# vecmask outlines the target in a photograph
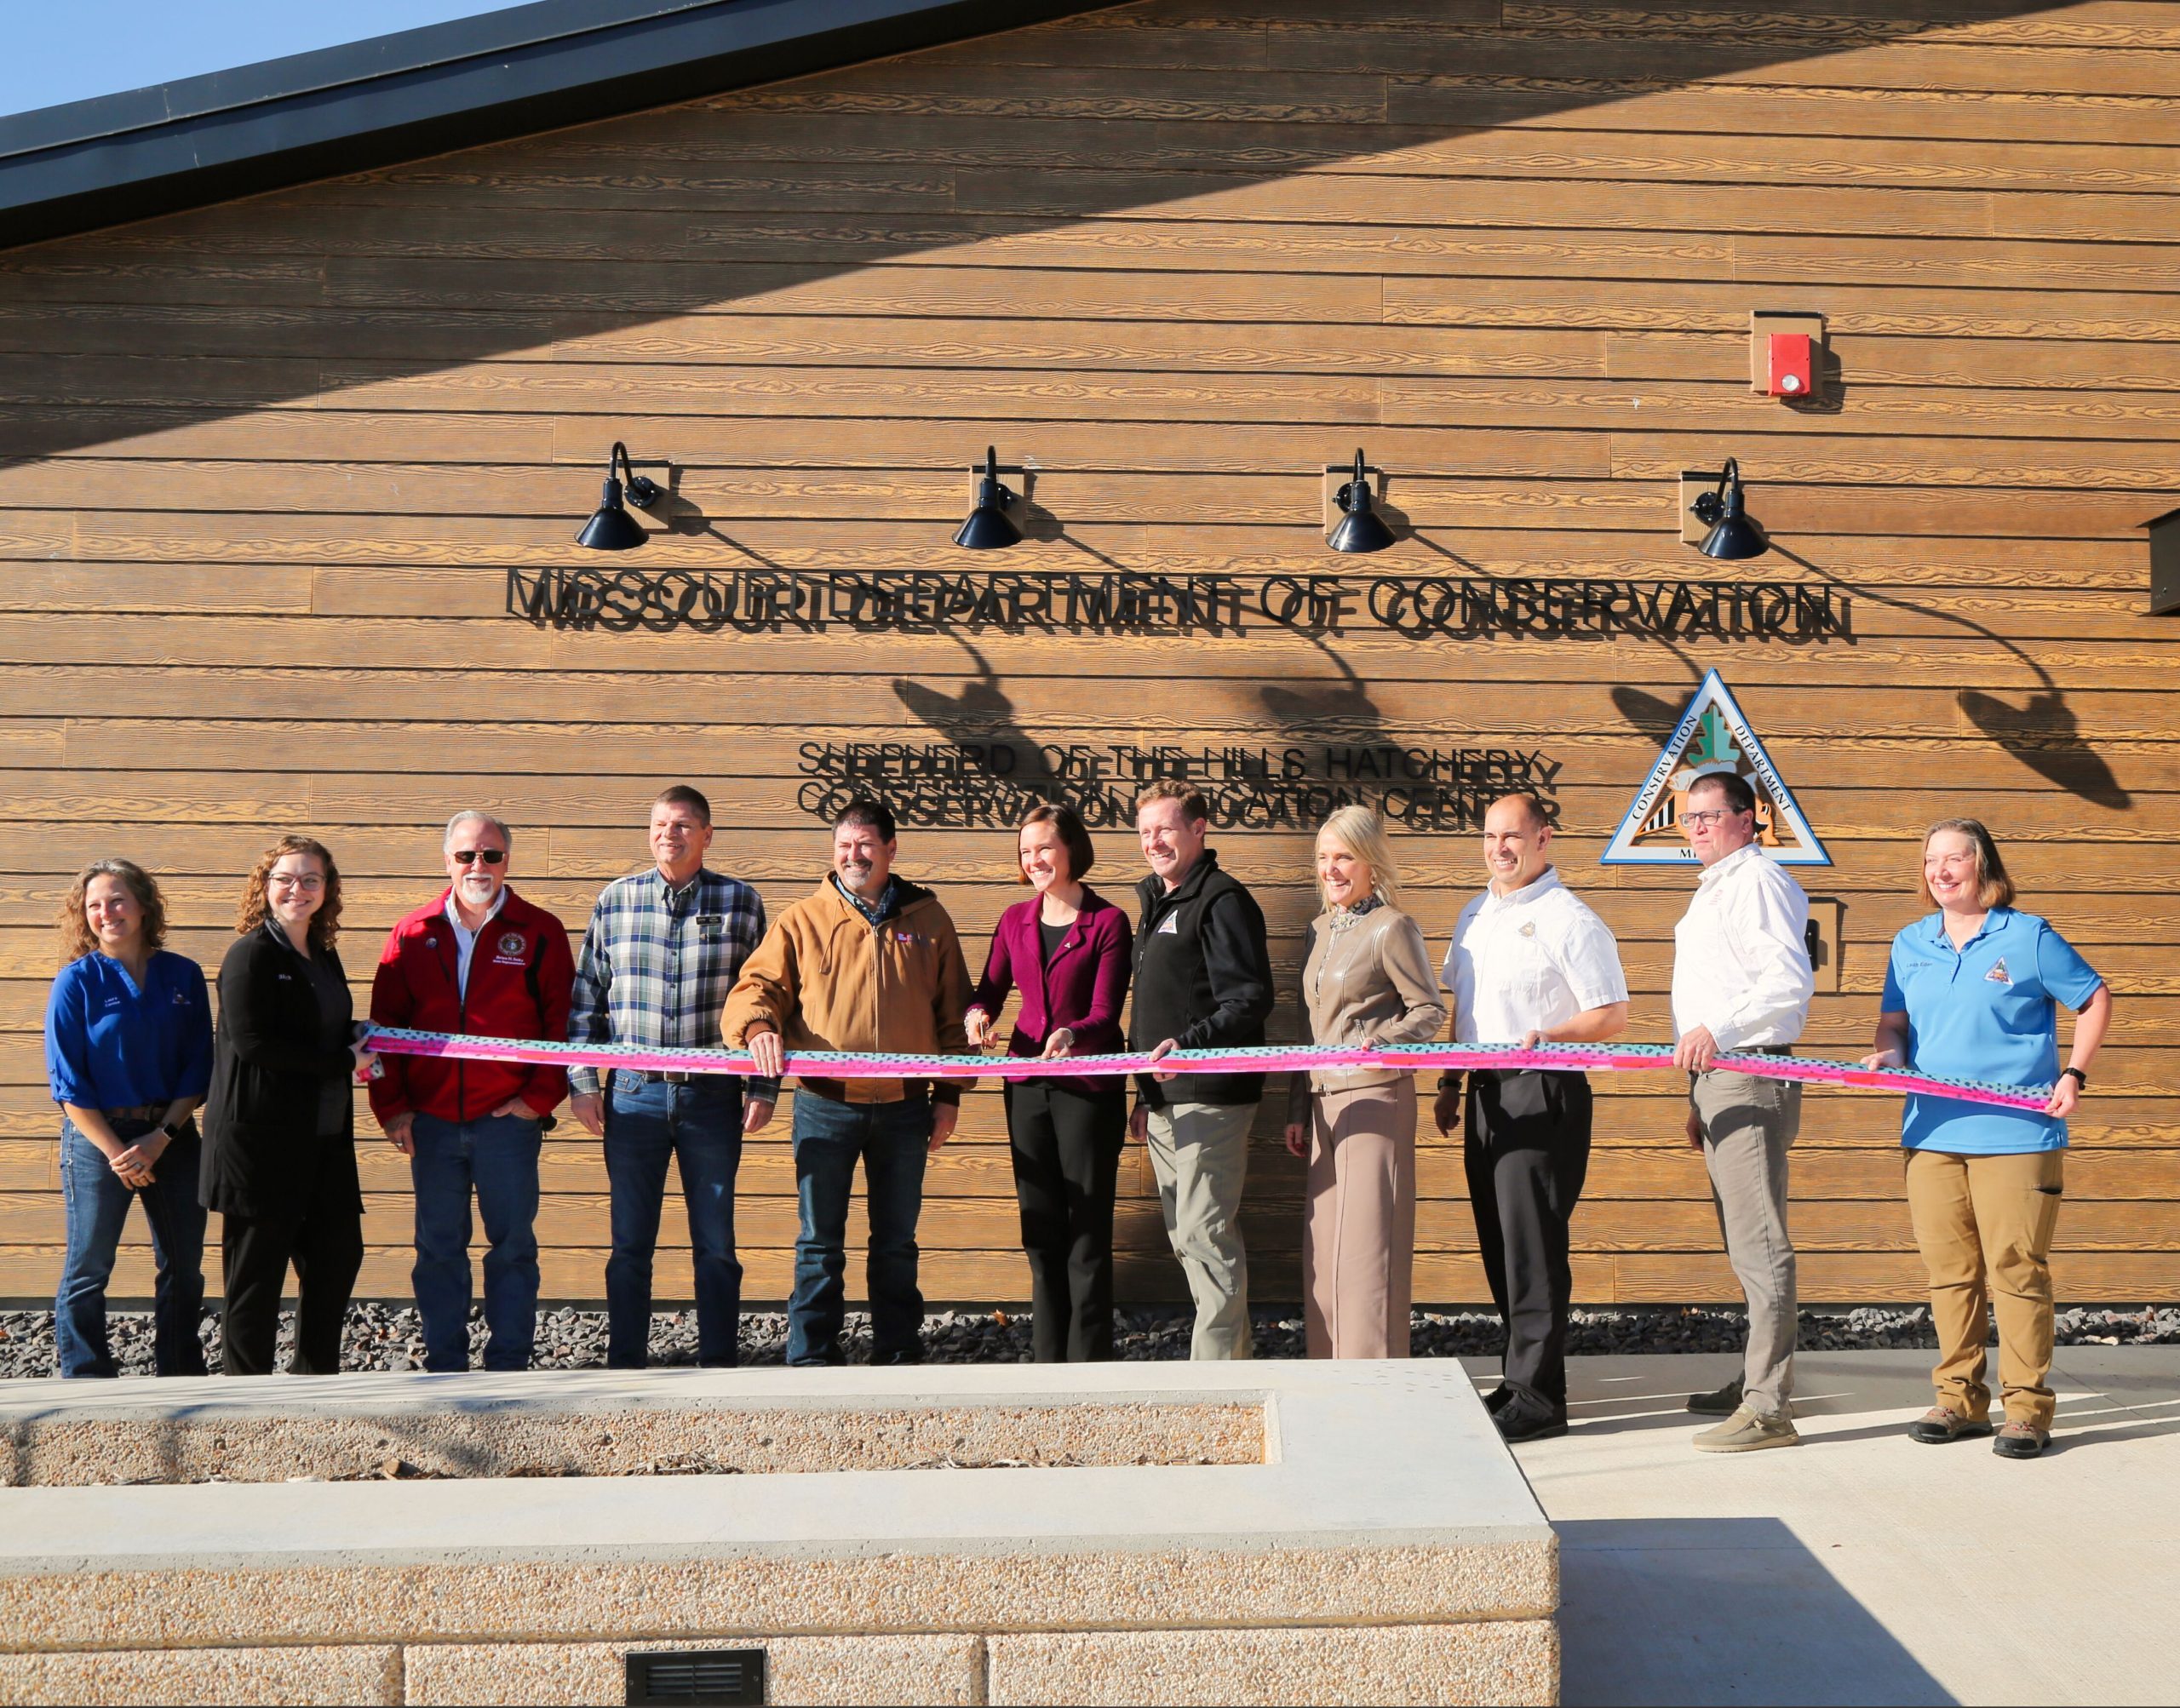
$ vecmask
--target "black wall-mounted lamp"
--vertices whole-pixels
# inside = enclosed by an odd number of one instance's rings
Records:
[[[624,443],[616,441],[609,456],[609,466],[600,506],[576,536],[577,544],[596,550],[617,551],[640,547],[646,542],[646,531],[629,516],[623,504],[623,483],[616,472],[626,473],[626,501],[646,511],[664,492],[656,482],[634,472]]]
[[[1008,512],[1018,501],[1017,495],[1000,482],[995,447],[988,446],[974,507],[954,536],[954,544],[973,551],[1012,547],[1023,539],[1023,532]]]
[[[1691,513],[1709,530],[1697,548],[1704,556],[1715,559],[1740,560],[1762,556],[1770,547],[1764,530],[1744,509],[1743,490],[1735,460],[1728,459],[1715,490],[1700,495],[1690,507]]]
[[[1366,464],[1362,450],[1357,449],[1349,481],[1340,488],[1334,499],[1343,514],[1328,536],[1328,543],[1334,551],[1344,553],[1370,553],[1386,549],[1396,542],[1394,534],[1377,512],[1368,476],[1373,470]],[[1326,473],[1345,473],[1340,466],[1329,466]],[[1376,470],[1382,483],[1384,471]]]
[[[2149,611],[2153,614],[2169,614],[2180,610],[2180,508],[2175,508],[2143,524],[2149,535],[2151,573]]]

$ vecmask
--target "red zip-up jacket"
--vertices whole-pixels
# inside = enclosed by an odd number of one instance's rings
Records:
[[[453,1034],[563,1042],[566,1037],[574,966],[567,931],[557,917],[523,900],[509,887],[497,914],[485,924],[473,947],[465,999],[458,980],[459,949],[446,913],[449,891],[400,920],[390,932],[374,977],[370,1017],[376,1024]],[[370,1103],[381,1122],[412,1111],[456,1123],[475,1120],[518,1095],[540,1115],[549,1114],[567,1094],[566,1073],[559,1068],[387,1054],[380,1058],[385,1071],[370,1084]]]

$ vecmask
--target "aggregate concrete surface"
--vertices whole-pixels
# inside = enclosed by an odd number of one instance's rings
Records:
[[[1596,1356],[1570,1361],[1570,1434],[1517,1448],[1517,1457],[1561,1540],[1563,1699],[1568,1705],[2175,1703],[2180,1690],[2180,1348],[2120,1346],[2062,1348],[2053,1381],[2060,1401],[2052,1447],[2033,1462],[1999,1460],[1984,1439],[1928,1447],[1908,1441],[1904,1430],[1931,1401],[1928,1355],[1908,1351],[1803,1353],[1797,1361],[1798,1447],[1726,1456],[1694,1453],[1684,1396],[1727,1380],[1736,1361],[1718,1356]],[[1496,1361],[1468,1361],[1481,1386],[1495,1380]]]

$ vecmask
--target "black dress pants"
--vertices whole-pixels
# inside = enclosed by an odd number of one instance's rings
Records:
[[[1105,1361],[1113,1357],[1113,1220],[1118,1161],[1125,1141],[1127,1110],[1125,1086],[1092,1090],[1079,1082],[1007,1083],[1005,1096],[1024,1246],[1032,1275],[1033,1356],[1038,1362]]]
[[[364,1253],[353,1151],[345,1141],[332,1141],[348,1153],[344,1159],[327,1158],[305,1200],[284,1214],[250,1217],[227,1213],[222,1218],[224,1305],[221,1335],[223,1374],[258,1375],[273,1373],[281,1300],[288,1269],[294,1266],[298,1290],[297,1340],[289,1371],[297,1374],[336,1374],[341,1370],[342,1329]]]
[[[1524,1408],[1563,1420],[1566,1409],[1565,1356],[1570,1297],[1569,1224],[1586,1178],[1592,1136],[1592,1093],[1586,1076],[1573,1073],[1476,1071],[1469,1077],[1464,1160],[1482,1257],[1492,1296],[1505,1324],[1504,1383]]]

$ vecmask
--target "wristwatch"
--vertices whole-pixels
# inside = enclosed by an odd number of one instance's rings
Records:
[[[2072,1077],[2076,1080],[2079,1089],[2087,1090],[2089,1082],[2085,1073],[2078,1067],[2068,1066],[2061,1069],[2061,1077]]]
[[[187,1126],[187,1121],[186,1117],[184,1121],[179,1124],[171,1122],[163,1124],[159,1130],[169,1142],[176,1141],[183,1136]]]

